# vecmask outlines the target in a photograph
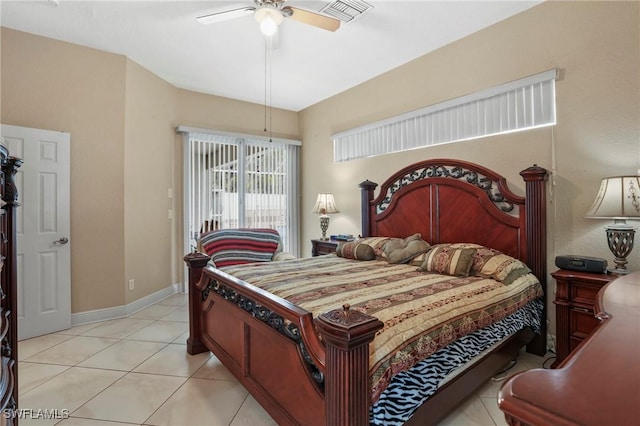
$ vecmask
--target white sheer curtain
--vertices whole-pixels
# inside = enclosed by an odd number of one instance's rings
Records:
[[[179,126],[177,131],[185,134],[185,236],[190,246],[194,245],[199,233],[209,229],[220,229],[241,227],[254,228],[269,228],[278,230],[282,238],[284,251],[299,255],[299,234],[298,205],[299,201],[298,172],[299,142],[274,138],[272,142],[251,136],[207,131]]]

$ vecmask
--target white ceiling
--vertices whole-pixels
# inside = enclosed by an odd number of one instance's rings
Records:
[[[541,1],[437,1],[367,0],[374,7],[350,23],[345,23],[334,33],[287,19],[280,25],[276,48],[272,52],[270,64],[272,75],[265,85],[265,42],[252,15],[227,21],[204,25],[197,22],[195,17],[214,12],[253,5],[253,0],[220,1],[157,1],[1,0],[0,16],[2,26],[124,55],[177,87],[261,104],[265,104],[265,89],[271,87],[270,104],[275,107],[298,111],[361,83],[449,43],[536,5]],[[288,0],[289,5],[317,12],[328,2],[311,0]]]

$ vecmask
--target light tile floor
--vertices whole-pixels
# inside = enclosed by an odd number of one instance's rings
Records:
[[[276,424],[271,418],[214,356],[208,353],[191,356],[186,353],[188,322],[187,297],[182,294],[176,294],[126,318],[79,326],[63,331],[19,342],[19,404],[21,409],[49,409],[68,410],[70,418],[54,420],[24,417],[20,419],[21,426],[34,425],[93,426],[154,425],[162,426],[239,425],[255,426]],[[501,382],[490,381],[440,424],[443,426],[489,426],[506,424],[495,400]],[[542,366],[545,358],[522,353],[516,365],[509,373]]]

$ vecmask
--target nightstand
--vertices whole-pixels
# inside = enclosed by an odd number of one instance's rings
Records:
[[[557,283],[555,303],[556,307],[556,360],[551,367],[555,368],[574,350],[583,342],[599,324],[594,311],[595,299],[598,292],[603,287],[619,276],[614,274],[590,273],[561,269],[551,274]]]
[[[316,257],[317,256],[335,253],[337,247],[339,243],[338,241],[331,240],[311,239],[312,247],[312,256]]]

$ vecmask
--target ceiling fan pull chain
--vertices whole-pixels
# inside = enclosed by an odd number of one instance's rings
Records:
[[[272,58],[272,38],[268,36],[268,42],[267,40],[268,45],[269,61],[269,142],[272,142],[272,75],[273,77],[272,68],[273,61]]]
[[[269,38],[265,37],[264,70],[264,131],[266,134],[267,130],[267,47],[268,39]]]

